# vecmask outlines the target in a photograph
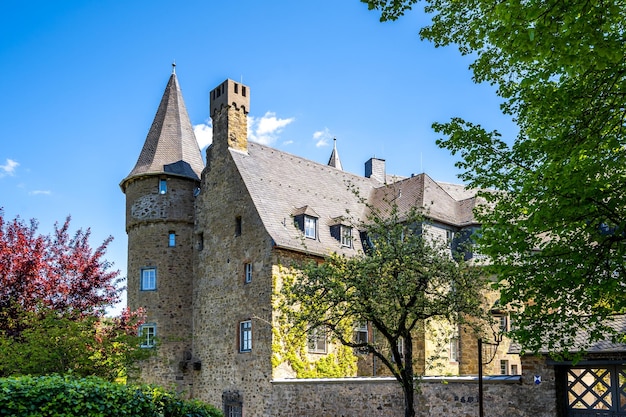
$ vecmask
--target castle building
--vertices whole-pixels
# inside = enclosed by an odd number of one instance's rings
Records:
[[[247,117],[250,107],[250,87],[228,79],[210,92],[210,114],[213,124],[213,142],[207,149],[205,164],[193,132],[176,75],[173,70],[136,164],[120,185],[126,196],[126,229],[128,236],[128,304],[131,309],[144,308],[148,319],[141,329],[144,347],[158,346],[156,357],[142,364],[139,376],[142,381],[176,387],[180,391],[223,408],[228,415],[264,416],[265,405],[271,396],[272,380],[296,376],[289,364],[273,362],[276,315],[272,298],[284,266],[308,258],[321,258],[334,252],[351,256],[364,249],[357,233],[346,219],[346,212],[356,221],[365,219],[366,208],[359,196],[374,204],[390,191],[395,193],[399,207],[418,205],[428,210],[430,233],[445,239],[466,235],[478,226],[471,212],[478,198],[463,186],[438,182],[423,174],[402,178],[388,176],[383,159],[372,158],[366,162],[364,177],[343,171],[335,142],[328,164],[322,164],[247,140]],[[476,342],[459,336],[448,346],[449,364],[444,371],[450,374],[477,374]],[[502,350],[494,364],[494,373],[518,373],[519,360]],[[359,374],[376,375],[379,370],[365,359],[359,362]],[[331,351],[313,343],[308,352],[322,354]],[[429,341],[426,335],[419,347],[428,351]],[[368,337],[367,325],[359,330]]]

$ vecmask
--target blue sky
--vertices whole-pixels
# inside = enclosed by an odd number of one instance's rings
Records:
[[[403,175],[425,172],[438,181],[457,182],[454,158],[436,146],[431,124],[459,116],[510,135],[514,130],[509,119],[501,115],[494,86],[473,84],[468,68],[472,57],[462,57],[454,47],[438,48],[419,39],[418,29],[429,22],[421,6],[396,22],[379,23],[379,16],[357,0],[279,1],[242,0],[235,2],[205,0],[169,1],[39,1],[3,0],[0,6],[0,89],[3,95],[0,110],[0,203],[6,218],[38,219],[41,233],[50,233],[54,223],[72,215],[72,230],[92,228],[92,246],[97,247],[109,234],[115,238],[105,256],[126,276],[125,200],[118,183],[131,171],[137,159],[175,61],[176,71],[190,117],[202,148],[209,144],[208,92],[228,77],[244,83],[251,89],[250,139],[322,163],[327,163],[335,136],[344,170],[363,175],[365,161],[374,156],[386,160],[388,173]]]

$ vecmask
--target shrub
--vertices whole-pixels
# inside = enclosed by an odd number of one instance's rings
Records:
[[[195,400],[184,400],[160,387],[146,386],[130,386],[108,382],[97,377],[75,378],[71,376],[52,375],[35,377],[28,376],[0,378],[0,416],[49,417],[112,417],[221,417],[223,413],[212,406]]]

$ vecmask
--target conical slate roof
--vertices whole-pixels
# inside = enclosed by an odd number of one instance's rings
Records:
[[[173,70],[139,157],[135,166],[128,176],[121,183],[122,188],[129,179],[139,176],[155,174],[165,174],[181,176],[199,180],[204,166],[201,154],[186,108],[175,72]]]

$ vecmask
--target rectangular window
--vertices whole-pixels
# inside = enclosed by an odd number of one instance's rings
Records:
[[[197,237],[197,247],[199,251],[202,251],[204,248],[204,235],[203,233],[199,233]]]
[[[245,263],[245,268],[244,266],[245,274],[245,283],[249,283],[252,281],[253,267],[252,263]]]
[[[156,332],[156,324],[152,323],[148,323],[140,326],[139,329],[139,337],[142,339],[140,347],[144,348],[151,348],[155,346]]]
[[[347,247],[352,247],[352,228],[348,226],[341,225],[341,245]]]
[[[404,339],[401,337],[399,337],[396,343],[397,348],[400,354],[400,357],[403,358],[404,356]],[[396,361],[392,354],[391,361],[394,362]]]
[[[507,360],[501,360],[500,363],[500,374],[503,375],[508,375],[508,367],[509,361]]]
[[[171,247],[175,247],[176,245],[176,236],[175,232],[169,232],[168,239],[168,246]]]
[[[252,330],[251,321],[246,321],[240,322],[239,337],[239,352],[250,352],[252,349]]]
[[[242,220],[241,216],[237,216],[236,218],[235,229],[235,236],[240,236],[242,232]]]
[[[449,346],[450,360],[452,362],[458,362],[459,356],[458,358],[459,346],[459,339],[455,337],[450,339],[450,348]]]
[[[156,268],[150,267],[152,268],[145,268],[141,269],[141,278],[140,289],[143,291],[152,291],[156,290]]]
[[[160,179],[159,182],[159,193],[161,194],[165,194],[167,191],[167,180],[165,179]]]
[[[506,315],[502,315],[498,317],[500,332],[504,332],[503,333],[508,331],[508,319]]]
[[[304,227],[305,237],[315,239],[316,237],[316,218],[309,216],[305,216],[304,218],[305,222]]]
[[[451,230],[446,230],[446,242],[449,244],[453,241],[454,237],[454,232]]]
[[[310,331],[308,335],[308,353],[327,353],[327,338],[326,333],[323,329],[319,328],[315,328]]]
[[[512,364],[511,367],[511,374],[514,375],[518,375],[518,365],[514,364]]]

